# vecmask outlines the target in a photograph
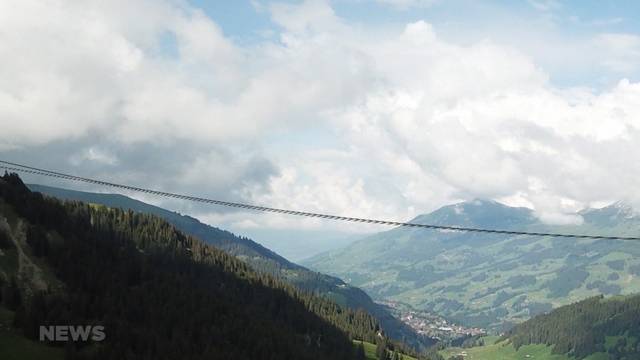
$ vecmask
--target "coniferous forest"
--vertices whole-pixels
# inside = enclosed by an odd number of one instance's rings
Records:
[[[185,234],[193,236],[243,261],[259,273],[266,273],[303,291],[326,297],[344,307],[355,310],[363,309],[377,320],[389,338],[405,343],[412,350],[423,349],[435,343],[435,340],[418,334],[406,324],[396,318],[383,306],[376,303],[361,289],[351,286],[340,279],[321,273],[316,272],[289,261],[271,250],[248,238],[205,224],[194,218],[144,203],[121,195],[84,192],[32,184],[26,184],[30,189],[63,200],[70,200],[103,205],[113,208],[130,209],[137,212],[155,215],[165,220]]]
[[[241,261],[195,238],[186,236],[158,217],[77,202],[63,202],[30,192],[16,174],[5,174],[0,180],[0,208],[9,222],[8,229],[0,229],[0,248],[10,248],[23,239],[34,259],[52,272],[55,278],[33,287],[21,272],[0,272],[1,303],[15,313],[15,325],[29,338],[37,340],[39,325],[104,325],[106,340],[102,342],[78,342],[50,345],[65,347],[69,359],[343,359],[361,358],[362,354],[352,343],[352,338],[379,343],[379,325],[367,312],[346,310],[330,301],[296,289],[269,275],[256,273]]]

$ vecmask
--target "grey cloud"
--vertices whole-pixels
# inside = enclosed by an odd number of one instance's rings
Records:
[[[271,161],[259,154],[253,154],[253,150],[249,149],[234,151],[219,147],[182,144],[181,146],[153,144],[139,144],[123,146],[109,141],[101,141],[95,137],[86,137],[78,140],[53,142],[49,144],[0,152],[3,159],[67,173],[119,183],[168,191],[235,201],[247,201],[241,197],[248,185],[264,188],[270,177],[278,174],[278,167]],[[64,181],[40,176],[24,175],[27,181],[70,188],[108,192],[114,189]],[[112,155],[117,161],[111,164],[93,160],[76,161],[78,153],[94,148],[98,148]],[[173,208],[200,212],[213,211],[211,207],[157,198],[156,203],[169,205]],[[197,159],[204,154],[216,153],[216,161],[209,163],[207,168],[194,168]],[[183,174],[196,171],[192,176],[199,177],[200,181],[194,182],[184,181]],[[217,173],[232,173],[222,182],[209,176]],[[215,208],[217,212],[236,211],[232,209]],[[131,194],[137,196],[141,194]]]

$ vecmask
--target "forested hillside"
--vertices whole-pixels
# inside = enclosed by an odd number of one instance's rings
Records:
[[[501,337],[488,337],[469,339],[462,347],[444,348],[440,353],[447,359],[492,360],[499,359],[506,360],[527,359],[550,360],[631,360],[640,359],[640,295],[608,297],[599,296],[561,307],[546,314],[539,315],[515,327]]]
[[[61,202],[29,191],[17,175],[6,175],[0,179],[0,281],[2,306],[14,314],[13,324],[32,340],[37,338],[39,324],[101,325],[105,327],[106,341],[98,343],[51,344],[64,347],[69,358],[116,359],[193,359],[216,358],[253,359],[348,359],[359,357],[350,340],[356,338],[374,342],[379,339],[377,321],[364,312],[345,310],[332,302],[296,289],[269,275],[257,273],[241,261],[193,237],[184,235],[159,217],[76,202]]]
[[[202,223],[194,218],[170,211],[117,194],[104,194],[76,191],[40,185],[30,184],[29,189],[62,199],[75,200],[117,208],[128,209],[161,217],[186,234],[194,236],[228,253],[236,256],[247,263],[255,270],[269,274],[294,285],[299,289],[316,293],[325,296],[339,304],[355,310],[362,308],[374,316],[380,323],[386,334],[395,340],[402,341],[416,348],[421,349],[433,344],[433,340],[417,334],[411,328],[394,317],[382,306],[376,303],[361,289],[349,285],[338,278],[313,271],[289,261],[252,240]]]
[[[580,359],[597,352],[605,352],[613,359],[635,359],[640,358],[640,295],[624,297],[617,297],[605,299],[601,296],[591,298],[569,305],[561,307],[547,314],[540,315],[515,327],[505,335],[516,348],[531,344],[544,344],[553,346],[553,353],[570,355]]]

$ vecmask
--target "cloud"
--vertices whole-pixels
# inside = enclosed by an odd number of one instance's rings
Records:
[[[554,11],[559,9],[563,6],[562,5],[559,1],[555,0],[530,0],[528,1],[531,6],[537,10],[541,11],[546,12]]]
[[[25,1],[3,5],[0,32],[5,40],[1,46],[3,83],[0,89],[0,115],[4,131],[0,140],[2,148],[36,145],[66,138],[79,138],[93,131],[112,131],[122,143],[193,141],[203,142],[249,138],[257,136],[261,130],[287,120],[282,105],[290,100],[298,101],[292,108],[309,106],[308,94],[302,88],[297,99],[291,99],[287,90],[298,85],[295,78],[279,79],[285,73],[270,64],[246,63],[248,58],[258,59],[262,55],[237,46],[223,35],[219,27],[199,10],[169,2],[142,2],[131,8],[115,1],[107,5],[99,2],[74,3]],[[175,58],[163,53],[161,39],[167,32],[175,38],[178,54]],[[270,66],[254,75],[249,68],[253,67]],[[278,90],[273,80],[284,80]],[[51,14],[44,21],[38,14]],[[138,20],[134,14],[146,14]]]
[[[107,151],[95,146],[92,146],[85,149],[79,153],[75,154],[70,157],[70,162],[76,166],[80,166],[83,162],[98,163],[102,165],[112,166],[117,164],[118,160],[116,156]]]
[[[344,29],[344,25],[336,15],[333,9],[328,2],[320,0],[307,0],[299,4],[277,3],[270,4],[270,11],[273,21],[288,31],[287,35],[316,33],[326,31],[327,29],[336,30],[341,28]]]
[[[432,6],[440,0],[376,0],[376,2],[394,7],[401,10],[404,10],[417,7],[420,8],[426,8]]]
[[[617,33],[605,33],[597,36],[594,40],[595,44],[603,53],[607,54],[602,63],[608,69],[617,73],[627,73],[640,70],[640,36],[631,34]]]
[[[602,34],[570,49],[597,49],[607,55],[584,60],[591,66],[602,66],[617,80],[609,87],[597,91],[586,87],[558,88],[537,59],[521,48],[488,38],[462,44],[448,40],[428,21],[415,21],[398,28],[375,28],[341,19],[327,1],[306,1],[299,4],[272,4],[265,8],[279,29],[277,38],[262,39],[258,44],[235,44],[207,15],[184,2],[140,1],[130,7],[117,2],[51,2],[22,1],[0,4],[0,119],[0,149],[7,158],[136,185],[270,206],[354,216],[404,220],[454,201],[483,197],[531,207],[542,220],[557,223],[580,222],[574,214],[580,207],[623,199],[640,204],[635,184],[640,172],[635,149],[640,137],[640,85],[621,76],[637,69],[637,36],[629,34]],[[322,228],[328,225],[318,220],[255,214],[168,202],[172,207],[240,228],[263,226]],[[167,37],[174,42],[173,51],[166,50]],[[563,60],[577,63],[575,54]],[[345,231],[353,225],[333,225]]]
[[[344,167],[356,169],[363,179],[365,194],[371,194],[381,181],[377,175],[387,172],[392,179],[385,178],[385,187],[398,190],[397,197],[388,199],[392,213],[408,216],[408,208],[430,209],[434,206],[461,198],[483,197],[508,199],[518,195],[545,221],[557,223],[579,222],[580,218],[572,214],[580,208],[593,203],[627,197],[638,199],[638,194],[628,192],[633,187],[625,182],[638,175],[638,169],[614,165],[604,157],[597,156],[597,151],[616,152],[629,145],[629,136],[636,136],[638,121],[630,113],[637,113],[638,85],[622,79],[613,89],[598,93],[582,89],[569,90],[556,88],[549,82],[548,75],[527,56],[513,49],[485,41],[466,46],[457,46],[439,38],[430,25],[423,21],[407,25],[402,33],[369,39],[352,27],[337,38],[333,45],[350,49],[368,59],[376,78],[364,101],[331,113],[333,126],[343,129],[350,147],[350,160],[341,159]],[[311,181],[304,190],[306,194],[327,194],[321,181]],[[359,212],[383,214],[381,204],[376,204],[379,208],[373,211],[360,207]],[[365,173],[355,164],[359,161],[370,164]],[[345,209],[358,209],[358,202],[352,201]],[[327,27],[323,36],[331,37],[334,30]],[[437,189],[420,196],[428,187]]]

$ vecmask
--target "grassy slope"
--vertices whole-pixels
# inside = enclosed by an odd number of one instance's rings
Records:
[[[377,360],[376,353],[376,345],[368,342],[362,342],[364,346],[366,360]],[[403,355],[402,359],[407,360],[416,360],[416,359],[407,355]],[[354,344],[359,344],[360,342],[361,341],[354,340]]]
[[[457,347],[444,349],[440,353],[446,359],[452,356],[466,353],[465,360],[528,360],[532,359],[541,360],[573,360],[574,358],[563,355],[551,354],[552,347],[543,345],[532,345],[522,346],[518,351],[509,343],[505,341],[496,344],[497,337],[487,337],[484,341],[488,344],[480,347],[466,348],[459,348]],[[608,360],[606,353],[596,353],[584,359],[587,360]]]
[[[29,340],[24,337],[7,326],[12,323],[13,313],[1,307],[0,308],[0,359],[5,360],[35,360],[46,359],[51,360],[64,359],[64,353],[63,349],[46,346],[44,344]]]

